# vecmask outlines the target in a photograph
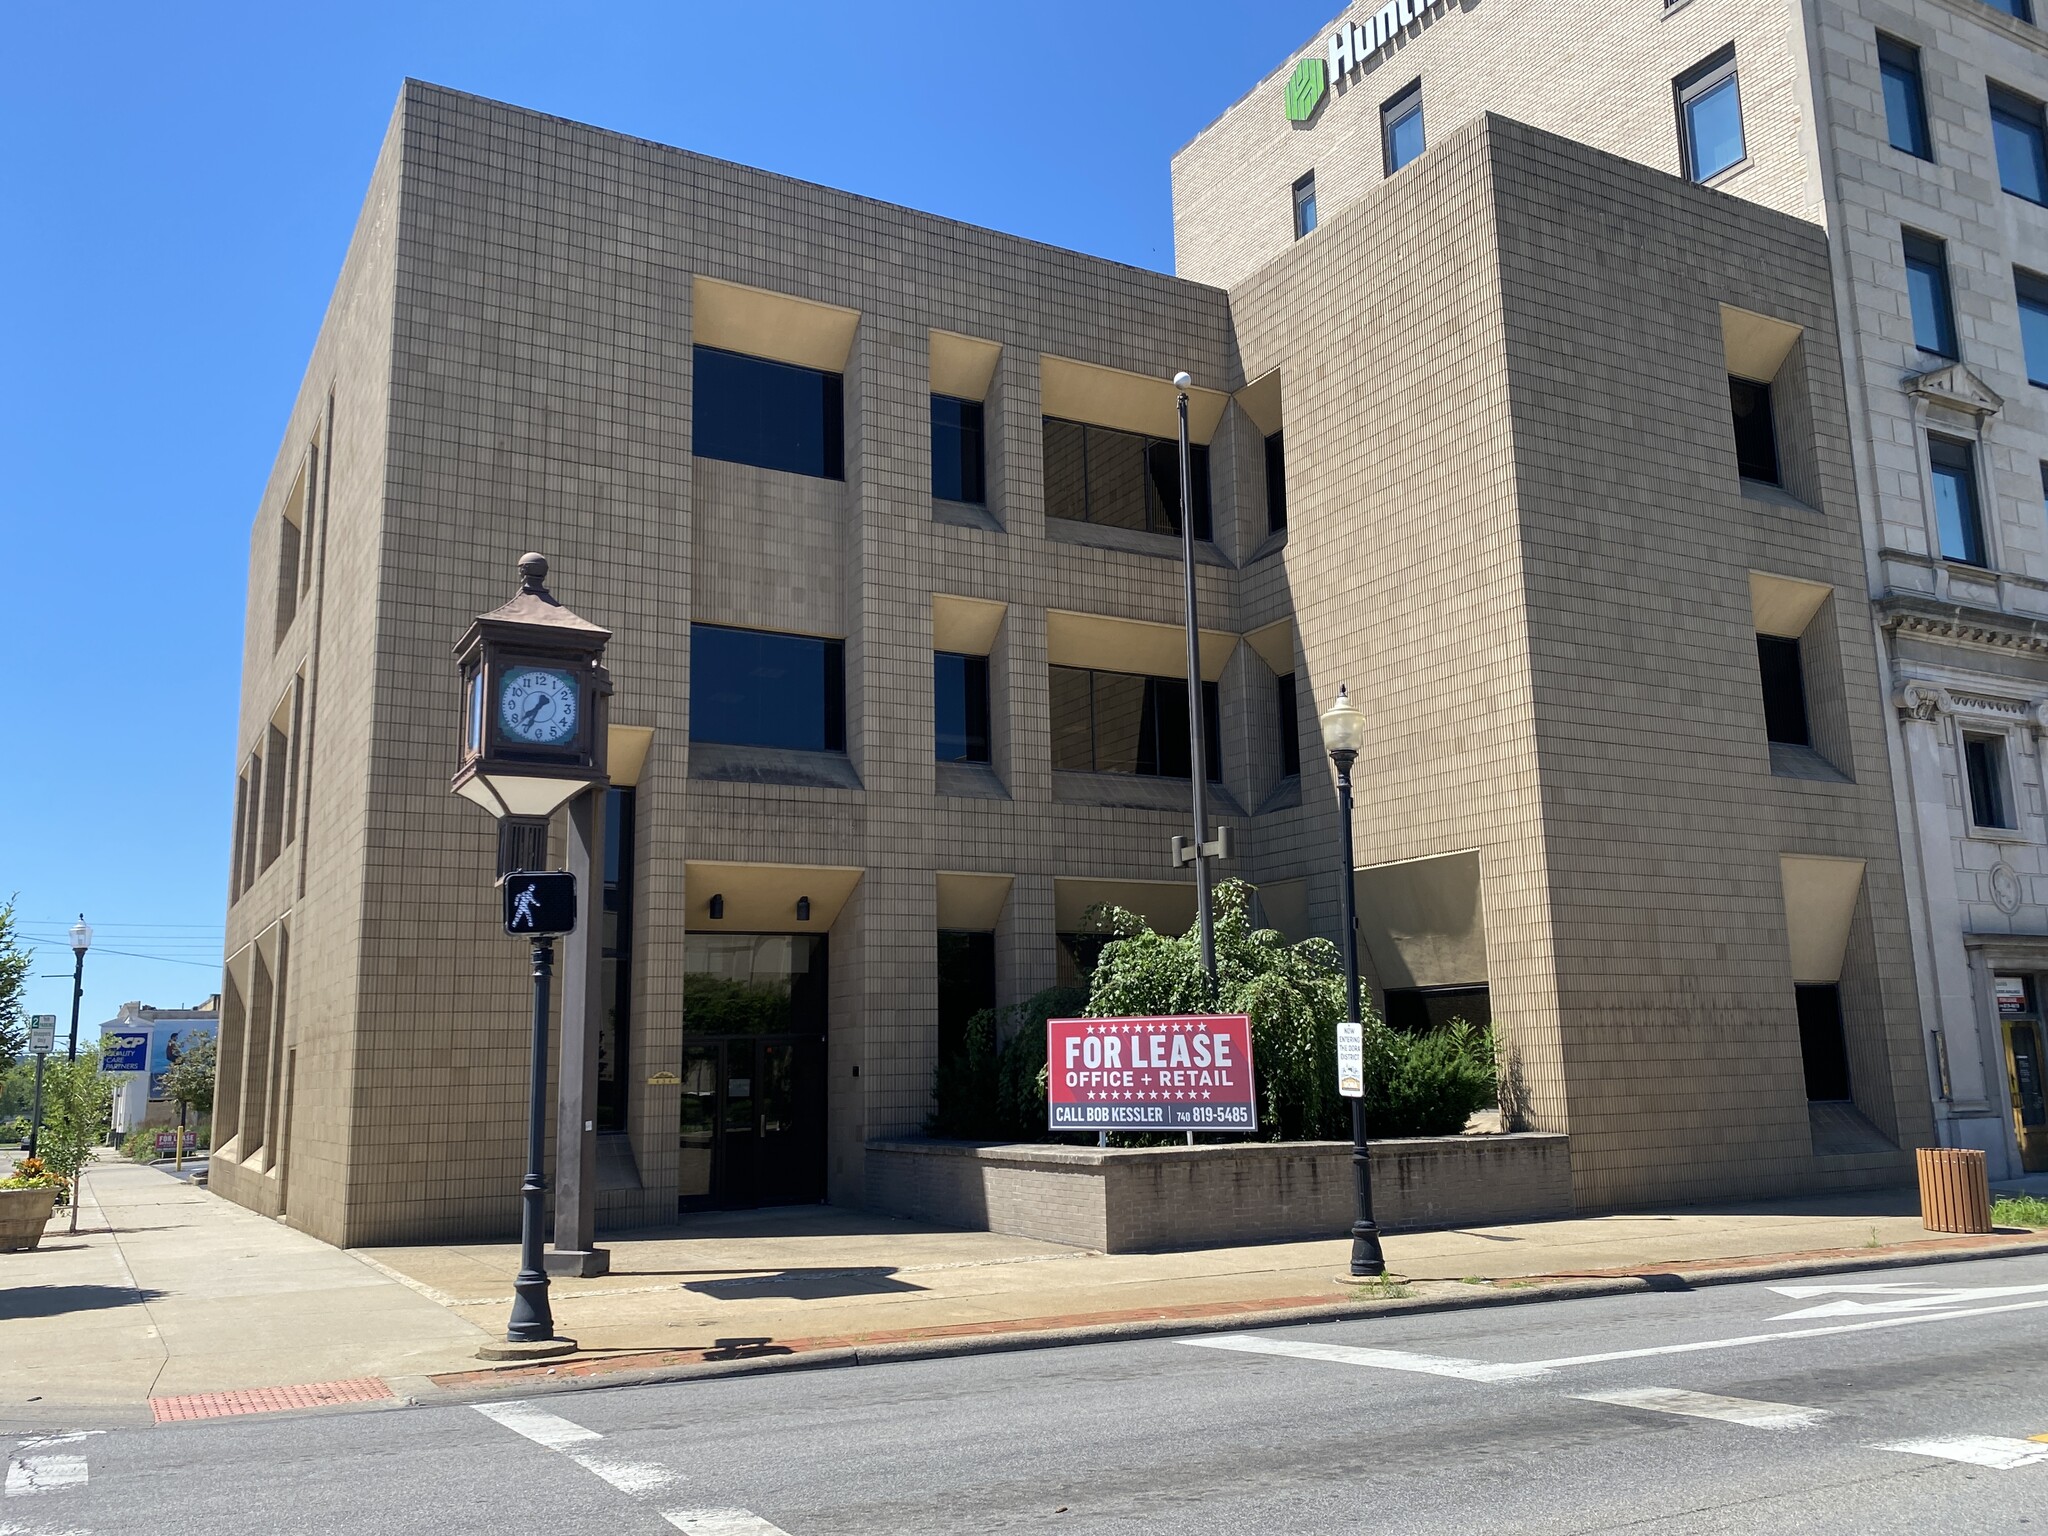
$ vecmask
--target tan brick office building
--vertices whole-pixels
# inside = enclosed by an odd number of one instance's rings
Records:
[[[1886,749],[1897,794],[1925,1055],[1939,1140],[1987,1150],[1994,1176],[2048,1168],[2048,758],[2048,276],[2048,41],[2031,0],[1693,0],[1618,7],[1579,0],[1402,0],[1341,15],[1175,158],[1178,270],[1234,289],[1293,242],[1304,206],[1328,218],[1399,174],[1408,154],[1487,111],[1499,112],[1814,223],[1829,233],[1869,595],[1887,694]],[[1304,64],[1325,88],[1312,113],[1290,122],[1285,87]],[[1744,482],[1751,497],[1805,494],[1782,473]]]
[[[1403,1017],[1486,1006],[1512,1046],[1533,1125],[1567,1132],[1582,1206],[1894,1179],[1930,1125],[1826,240],[1811,224],[1493,117],[1442,134],[1407,172],[1222,288],[1138,271],[418,84],[406,88],[254,531],[215,1189],[340,1243],[510,1230],[524,1103],[524,950],[497,933],[490,820],[446,790],[458,739],[451,641],[509,593],[519,552],[545,550],[561,600],[611,630],[613,815],[602,1181],[609,1224],[667,1220],[682,1205],[861,1198],[864,1144],[922,1123],[943,1019],[974,997],[1021,998],[1086,962],[1082,913],[1107,898],[1185,923],[1192,890],[1168,863],[1193,771],[1204,771],[1271,922],[1299,934],[1336,927],[1335,805],[1314,719],[1344,681],[1375,723],[1360,769],[1359,887],[1375,989]],[[1157,468],[1180,367],[1194,375],[1203,661],[1219,721],[1204,766],[1188,762],[1175,483]],[[1774,382],[1777,450],[1800,497],[1743,494],[1728,374]],[[1769,742],[1757,636],[1801,638],[1805,756]],[[1825,1011],[1851,1092],[1814,1096],[1801,1049]]]

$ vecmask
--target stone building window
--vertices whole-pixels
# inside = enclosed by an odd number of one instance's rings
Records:
[[[1297,241],[1304,238],[1318,227],[1318,218],[1315,176],[1312,170],[1292,184],[1292,205],[1294,237]]]
[[[1043,447],[1047,517],[1178,536],[1180,532],[1180,484],[1177,442],[1051,417],[1043,418]],[[1194,536],[1202,541],[1212,538],[1209,451],[1205,445],[1192,444],[1190,471],[1193,495]]]
[[[1384,173],[1389,177],[1420,156],[1426,148],[1421,80],[1417,79],[1381,107]]]
[[[991,759],[991,726],[989,658],[984,655],[966,655],[941,651],[935,653],[935,758],[941,762],[989,763]]]
[[[1290,673],[1276,678],[1277,717],[1282,776],[1299,776],[1301,770],[1300,739],[1296,674]]]
[[[1986,0],[1993,8],[2011,16],[2022,22],[2031,23],[2034,18],[2030,0]]]
[[[1050,682],[1053,768],[1060,771],[1116,773],[1148,777],[1186,778],[1190,777],[1187,684],[1182,678],[1140,676],[1055,665],[1049,668]],[[1219,696],[1216,683],[1203,682],[1206,773],[1211,783],[1223,780]]]
[[[1706,183],[1740,164],[1746,157],[1739,82],[1734,48],[1731,44],[1674,81],[1684,172],[1690,181]]]
[[[2031,384],[2048,389],[2048,278],[2016,267],[2014,274],[2019,307],[2026,373]]]
[[[631,987],[634,928],[633,914],[636,790],[616,786],[606,792],[602,910],[601,976],[602,1006],[599,1021],[596,1127],[601,1134],[627,1131],[628,1088],[631,1078]]]
[[[1915,344],[1919,351],[1951,361],[1959,356],[1944,241],[1910,230],[1904,230],[1902,244]]]
[[[1796,638],[1760,634],[1756,637],[1762,686],[1767,738],[1770,743],[1805,747],[1811,745],[1800,643]]]
[[[2006,192],[2048,206],[2048,141],[2048,128],[2044,128],[2044,113],[2042,103],[1991,83],[1988,87],[1995,150],[2001,185]]]
[[[931,399],[932,469],[934,498],[981,507],[986,501],[985,468],[985,414],[982,402],[935,394]]]
[[[1840,989],[1838,984],[1805,984],[1796,986],[1797,1009],[1807,1098],[1815,1102],[1844,1102],[1852,1099],[1850,1068],[1840,998]]]
[[[690,733],[693,740],[721,744],[820,752],[845,752],[846,746],[843,641],[693,623],[691,627],[691,682]]]
[[[1966,442],[1930,434],[1929,447],[1931,479],[1939,538],[1939,552],[1943,559],[1976,566],[1988,566],[1986,547],[1972,449]]]
[[[1742,478],[1772,485],[1781,484],[1777,438],[1771,384],[1730,375],[1728,379],[1739,473]]]
[[[1276,432],[1264,438],[1264,456],[1266,479],[1266,504],[1269,533],[1279,533],[1287,527],[1287,503],[1283,433]]]
[[[2017,829],[2007,763],[2004,739],[2000,736],[1968,734],[1964,738],[1964,753],[1971,822],[1978,829],[2011,831]]]
[[[1880,33],[1877,40],[1888,138],[1893,148],[1930,162],[1933,155],[1924,99],[1919,48]]]
[[[694,350],[693,451],[694,456],[833,480],[844,479],[844,399],[842,375],[698,345]]]

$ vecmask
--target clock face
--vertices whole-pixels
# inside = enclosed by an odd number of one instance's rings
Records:
[[[508,669],[499,687],[499,727],[510,741],[537,746],[559,746],[572,740],[578,729],[579,689],[575,674],[565,669],[519,666]]]

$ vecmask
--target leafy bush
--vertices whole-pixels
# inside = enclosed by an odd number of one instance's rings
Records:
[[[13,1173],[0,1181],[0,1189],[26,1189],[53,1188],[63,1192],[68,1186],[64,1177],[50,1169],[39,1158],[24,1158],[16,1167]]]
[[[1051,987],[1020,1004],[978,1012],[968,1023],[961,1046],[940,1059],[935,1076],[935,1108],[925,1128],[931,1136],[980,1140],[1040,1140],[1046,1135],[1045,1024],[1050,1018],[1078,1016],[1088,1004],[1085,990]]]
[[[0,1120],[0,1147],[16,1147],[22,1144],[30,1134],[31,1122],[27,1116],[17,1116]]]
[[[2011,1227],[2048,1228],[2048,1199],[2031,1196],[2003,1198],[1995,1203],[1992,1214],[1994,1225]]]
[[[124,1139],[120,1149],[123,1156],[136,1162],[151,1163],[156,1160],[155,1129],[135,1130]]]
[[[1444,1028],[1413,1036],[1387,1030],[1393,1045],[1382,1076],[1371,1078],[1366,1110],[1370,1135],[1387,1138],[1454,1135],[1460,1133],[1473,1113],[1498,1102],[1493,1033],[1458,1019]]]

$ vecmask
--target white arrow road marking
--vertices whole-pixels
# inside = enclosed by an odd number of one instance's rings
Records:
[[[471,1405],[481,1414],[541,1446],[557,1452],[620,1491],[637,1498],[661,1490],[683,1480],[680,1475],[659,1467],[616,1460],[576,1448],[603,1439],[602,1435],[526,1402]]]
[[[2048,1445],[2021,1439],[1990,1436],[1966,1436],[1909,1441],[1876,1445],[1869,1448],[1948,1460],[2000,1470],[2011,1470],[2048,1461]]]
[[[1892,1282],[1848,1285],[1794,1285],[1769,1287],[1774,1292],[1796,1300],[1831,1295],[1875,1297],[1871,1300],[1842,1300],[1785,1314],[1770,1321],[1837,1316],[1865,1316],[1875,1314],[1935,1310],[1978,1303],[1999,1298],[2048,1293],[2048,1284],[2000,1287],[1953,1287],[1913,1282]]]
[[[706,1510],[668,1512],[662,1517],[688,1536],[787,1536],[786,1532],[744,1509],[714,1509]]]
[[[92,1532],[79,1528],[56,1529],[52,1528],[37,1528],[11,1523],[0,1522],[0,1536],[92,1536]]]
[[[59,1454],[55,1455],[24,1455],[11,1460],[7,1467],[4,1493],[7,1498],[48,1493],[85,1485],[89,1479],[85,1456]]]
[[[522,1400],[508,1403],[472,1405],[476,1411],[533,1442],[558,1453],[631,1497],[646,1498],[686,1479],[661,1467],[612,1460],[584,1447],[603,1439],[603,1435]],[[781,1529],[743,1508],[665,1511],[661,1518],[690,1536],[788,1536]]]
[[[1614,1405],[1680,1416],[1715,1420],[1757,1429],[1784,1430],[1809,1428],[1831,1416],[1827,1411],[1779,1403],[1758,1401],[1674,1389],[1652,1387],[1573,1395],[1576,1400]]]
[[[1177,1341],[1190,1346],[1321,1361],[1449,1377],[1471,1381],[1494,1382],[1518,1380],[1547,1373],[1542,1367],[1492,1364],[1457,1358],[1273,1338],[1248,1333],[1185,1338]]]

